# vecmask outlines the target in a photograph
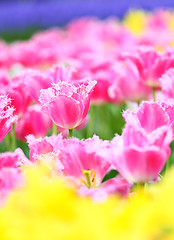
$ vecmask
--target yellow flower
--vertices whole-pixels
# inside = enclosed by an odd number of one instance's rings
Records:
[[[107,211],[108,216],[112,212],[113,202],[111,207],[105,203],[97,204],[92,201],[92,199],[87,198],[83,198],[77,195],[75,191],[68,186],[64,179],[53,177],[47,174],[47,168],[35,166],[36,167],[29,168],[25,170],[26,180],[26,185],[23,189],[19,189],[13,192],[9,198],[5,206],[3,206],[0,212],[0,240],[26,240],[33,239],[31,240],[50,239],[89,239],[106,239],[109,233],[107,231],[107,226],[105,216],[102,211]],[[114,199],[114,205],[116,202]]]
[[[127,199],[123,199],[112,196],[104,202],[94,202],[90,197],[80,197],[64,178],[57,177],[53,175],[49,175],[47,166],[40,166],[40,165],[25,169],[24,172],[26,184],[23,188],[14,191],[9,197],[5,205],[0,209],[0,240],[39,240],[56,239],[67,240],[78,239],[87,240],[91,239],[100,240],[108,239],[113,240],[117,239],[126,240],[169,240],[174,239],[174,220],[173,222],[174,210],[173,206],[174,198],[173,188],[174,176],[174,169],[165,177],[163,182],[159,183],[154,186],[148,186],[145,190],[140,189],[135,192]]]
[[[140,11],[136,10],[138,11],[130,11],[125,17],[123,23],[131,32],[137,35],[142,35],[146,26],[146,19],[147,17],[145,13],[146,12]]]

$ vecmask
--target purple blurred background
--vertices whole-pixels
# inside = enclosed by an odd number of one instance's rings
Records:
[[[0,35],[7,33],[13,34],[15,32],[34,30],[47,28],[53,26],[61,26],[65,24],[71,20],[84,16],[96,16],[100,18],[105,18],[109,16],[116,16],[121,19],[129,9],[139,9],[152,10],[156,8],[170,8],[174,7],[174,0],[108,0],[54,0],[27,0],[14,1],[4,0],[0,0]]]

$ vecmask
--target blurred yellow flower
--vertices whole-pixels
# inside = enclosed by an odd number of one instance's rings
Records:
[[[138,11],[130,11],[125,17],[123,23],[126,27],[127,28],[133,33],[137,35],[142,35],[146,26],[146,19],[147,17],[145,13],[146,12],[140,11],[136,10]]]
[[[127,199],[123,199],[112,196],[103,202],[94,202],[90,197],[80,197],[63,178],[59,178],[54,176],[48,175],[43,166],[36,166],[25,169],[24,173],[26,177],[26,183],[25,187],[14,191],[9,197],[5,205],[0,209],[0,240],[36,240],[59,239],[63,240],[70,239],[80,239],[84,240],[95,239],[99,239],[144,240],[167,240],[174,239],[174,223],[173,219],[174,213],[174,209],[173,205],[174,199],[173,185],[174,179],[174,169],[168,174],[162,183],[159,183],[154,186],[149,186],[145,189],[139,189]]]

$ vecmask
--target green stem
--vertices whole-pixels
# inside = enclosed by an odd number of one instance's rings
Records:
[[[145,183],[137,183],[137,187],[144,187]]]
[[[13,124],[12,129],[12,143],[11,148],[12,152],[14,152],[16,148],[16,137],[15,128],[15,124]]]
[[[8,134],[7,133],[5,137],[4,140],[5,138],[6,149],[9,153],[10,149],[10,133],[9,133]]]
[[[149,184],[150,183],[146,182],[144,184],[144,188],[147,189],[147,188]]]
[[[92,137],[93,133],[94,135],[95,129],[95,113],[96,107],[94,106],[90,106],[90,120],[88,124],[87,133],[87,137]]]
[[[143,188],[145,188],[146,183],[137,183],[136,186],[136,190]]]
[[[138,108],[140,106],[141,102],[141,100],[137,100]]]
[[[166,163],[165,173],[167,173],[169,169],[170,165],[170,159],[169,157]]]
[[[106,104],[104,105],[99,106],[99,110],[100,124],[100,131],[99,131],[101,138],[107,139],[107,135],[109,131],[108,127],[107,129],[108,123],[108,115],[109,109],[107,109],[107,105]]]
[[[72,138],[72,133],[73,129],[69,129],[69,138]]]
[[[52,133],[55,135],[57,135],[57,126],[54,122],[52,128]]]
[[[156,102],[156,94],[155,87],[152,87],[152,91],[153,97],[154,102]]]
[[[161,180],[163,177],[160,173],[159,176]]]

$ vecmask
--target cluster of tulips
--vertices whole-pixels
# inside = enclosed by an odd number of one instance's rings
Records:
[[[35,34],[30,40],[8,44],[3,41],[0,42],[0,162],[0,240],[10,240],[85,239],[169,240],[174,239],[173,203],[174,199],[173,184],[174,180],[173,157],[174,119],[174,50],[172,46],[174,42],[174,13],[167,11],[159,11],[152,13],[146,13],[138,11],[127,14],[122,22],[112,18],[103,21],[93,18],[87,18],[74,21],[62,29],[54,29]]]

